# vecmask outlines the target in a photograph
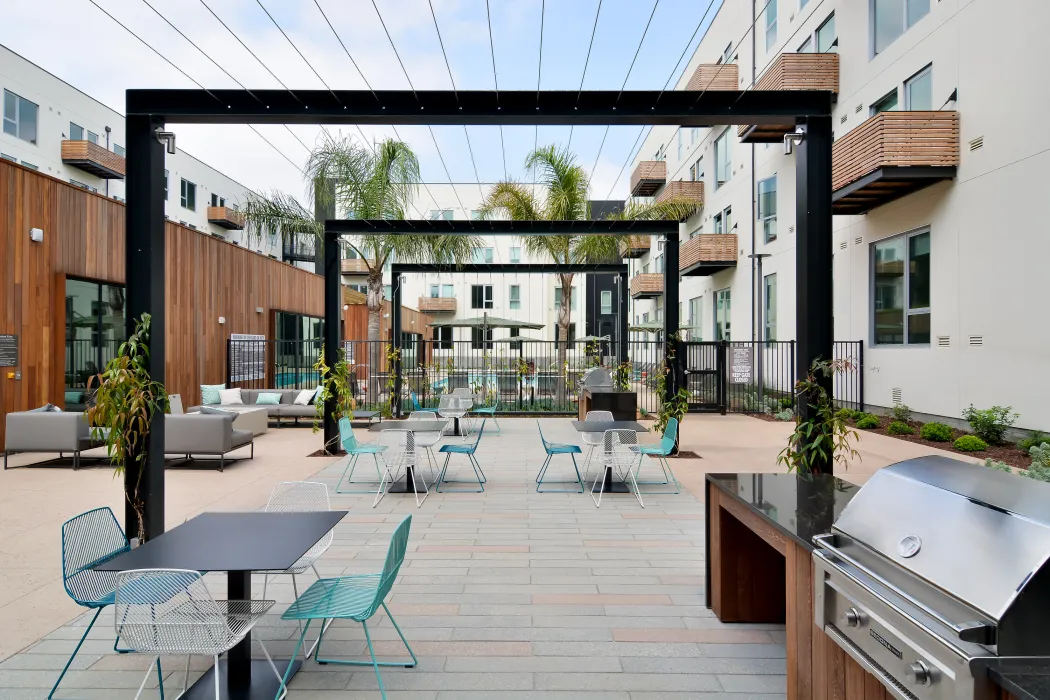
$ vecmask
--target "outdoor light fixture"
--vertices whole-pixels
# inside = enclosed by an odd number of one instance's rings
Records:
[[[39,243],[43,241],[43,230],[40,228],[31,228],[29,233],[31,241]]]
[[[805,130],[803,126],[798,126],[794,132],[785,134],[784,139],[784,155],[790,155],[793,151],[794,145],[801,142],[805,134]]]
[[[349,308],[349,304],[344,304],[342,308],[343,308],[344,311],[347,311]]]
[[[174,132],[163,131],[159,126],[155,131],[156,137],[160,142],[165,144],[167,154],[176,154],[175,137]]]
[[[264,311],[263,307],[256,307],[255,311],[256,311],[257,314],[260,314],[264,312]]]
[[[226,318],[223,316],[219,316],[218,319],[218,323],[221,325],[226,323]]]

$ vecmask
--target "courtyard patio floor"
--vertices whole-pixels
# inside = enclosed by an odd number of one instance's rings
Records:
[[[598,510],[585,494],[535,493],[533,479],[544,457],[533,419],[501,419],[503,434],[486,431],[477,455],[488,477],[485,493],[433,493],[418,510],[411,496],[390,494],[373,510],[371,494],[333,495],[332,507],[351,511],[335,529],[335,541],[318,565],[323,576],[380,571],[391,532],[406,514],[414,516],[408,552],[389,604],[421,662],[416,669],[384,668],[388,698],[473,700],[483,698],[670,700],[701,697],[784,698],[785,669],[782,627],[775,625],[722,625],[704,605],[703,474],[708,471],[772,471],[789,427],[742,416],[688,416],[681,444],[704,459],[671,461],[685,488],[680,495],[646,495],[644,510],[631,495],[607,494]],[[66,597],[61,587],[59,526],[64,519],[98,505],[120,506],[119,485],[103,467],[73,471],[53,468],[11,469],[0,478],[0,650],[0,696],[6,700],[45,697],[89,619]],[[167,476],[169,528],[202,511],[255,509],[263,505],[274,482],[311,478],[335,487],[343,466],[342,460],[305,457],[321,440],[306,429],[280,429],[257,438],[255,460],[238,462],[224,472],[171,469]],[[132,698],[150,660],[140,655],[113,654],[112,612],[103,612],[56,698]],[[315,700],[350,697],[379,698],[373,670],[309,663],[291,682],[291,697]],[[288,576],[270,582],[267,595],[278,603],[256,631],[276,657],[288,658],[298,634],[294,624],[280,622],[279,615],[295,597]],[[884,465],[932,450],[881,436],[865,436],[860,447],[864,459],[843,476],[858,481]],[[336,622],[326,635],[326,655],[360,658],[367,653],[360,625]],[[390,621],[377,616],[374,635],[381,655],[402,654]],[[172,698],[182,687],[184,658],[164,658],[165,685]],[[544,419],[544,432],[552,441],[578,441],[567,418]],[[572,463],[558,456],[548,478],[568,478]],[[225,576],[207,576],[212,593],[225,596]],[[194,658],[190,680],[211,665],[208,658]],[[300,577],[300,591],[313,582],[312,573]],[[262,578],[252,584],[257,598],[261,596]],[[470,471],[463,461],[457,475]]]

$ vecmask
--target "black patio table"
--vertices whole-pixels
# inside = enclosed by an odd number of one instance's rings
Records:
[[[386,421],[369,427],[369,432],[382,432],[392,430],[408,430],[414,432],[440,432],[446,428],[451,419],[427,420],[422,419],[408,420]],[[413,487],[413,482],[415,478],[415,469],[410,465],[406,470],[406,474],[404,480],[391,483],[386,493],[414,493],[417,491]]]
[[[636,432],[648,432],[648,428],[635,421],[576,421],[571,421],[574,428],[581,433],[603,433],[609,430],[632,430]],[[603,491],[615,493],[630,493],[630,489],[625,481],[613,478],[613,470],[611,465],[606,465],[603,481]]]
[[[227,597],[231,600],[247,600],[251,598],[251,574],[255,571],[283,570],[290,567],[340,521],[349,511],[319,511],[315,512],[273,512],[203,513],[134,549],[95,568],[101,571],[124,571],[137,569],[164,568],[192,570],[203,572],[227,571]],[[265,659],[253,660],[251,654],[251,632],[228,652],[221,686],[222,698],[230,700],[273,700],[281,683]],[[214,698],[214,674],[217,670],[213,667],[182,696],[183,700]],[[273,659],[279,670],[287,668],[288,660]],[[299,670],[302,662],[294,661],[291,676]]]

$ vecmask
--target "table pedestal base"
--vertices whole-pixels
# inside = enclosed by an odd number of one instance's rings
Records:
[[[413,489],[413,482],[416,478],[416,470],[413,466],[406,469],[406,474],[404,479],[391,483],[387,489],[387,493],[395,493],[399,494],[410,493],[426,493],[426,488],[424,480],[421,477],[416,483],[415,489]]]
[[[220,699],[225,700],[275,700],[280,683],[266,659],[251,659],[251,675],[249,685],[230,687],[226,659],[220,659]],[[215,700],[215,684],[214,675],[216,671],[213,665],[179,700]],[[283,675],[288,667],[288,660],[274,659],[278,671]],[[298,659],[293,663],[289,681],[297,673],[302,664]],[[174,696],[174,687],[166,689]]]
[[[607,466],[604,475],[602,489],[604,493],[632,493],[627,482],[619,479],[614,479],[613,474],[613,470],[611,466]]]

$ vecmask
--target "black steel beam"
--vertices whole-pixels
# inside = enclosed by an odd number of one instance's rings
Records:
[[[670,401],[677,393],[679,387],[683,386],[684,366],[683,348],[679,340],[680,315],[679,310],[680,286],[679,268],[680,262],[680,239],[677,229],[674,233],[665,235],[664,252],[665,271],[663,276],[664,290],[664,335],[665,341],[674,354],[674,360],[670,365],[665,386],[665,401]]]
[[[582,235],[662,235],[678,231],[678,222],[665,220],[585,220],[563,221],[457,220],[395,220],[336,219],[325,221],[325,230],[344,235],[383,234],[426,235]]]
[[[171,123],[196,123],[440,125],[662,125],[707,126],[715,124],[793,124],[796,117],[831,115],[833,93],[826,91],[588,91],[378,91],[272,90],[145,90],[127,90],[127,115],[155,115]]]
[[[628,268],[626,264],[615,263],[599,264],[520,263],[489,263],[452,265],[428,263],[392,263],[391,268],[392,275],[403,273],[512,273],[518,274],[535,273],[621,273],[626,274]]]
[[[149,371],[153,380],[162,384],[165,380],[165,276],[164,151],[154,132],[165,125],[161,119],[133,115],[126,120],[127,169],[125,222],[126,338],[134,332],[136,320],[144,313],[151,314]],[[125,530],[128,537],[155,538],[165,531],[164,413],[157,413],[152,418],[145,461],[136,464],[128,462],[124,477],[125,492],[131,494],[136,488],[144,505],[143,533],[139,532],[137,515],[125,498]]]
[[[392,328],[391,339],[392,345],[396,352],[394,367],[388,369],[394,372],[394,381],[393,394],[391,400],[392,417],[402,418],[401,405],[401,395],[403,383],[402,371],[403,365],[401,356],[402,346],[402,276],[400,272],[392,269],[392,297],[391,304]]]
[[[341,346],[342,295],[340,257],[340,250],[337,236],[326,232],[323,247],[324,275],[324,304],[325,322],[324,331],[325,359],[330,368],[334,368],[339,356],[338,350]],[[334,453],[340,452],[343,447],[339,443],[339,427],[333,416],[337,408],[336,397],[331,397],[325,404],[323,424],[324,448]]]

